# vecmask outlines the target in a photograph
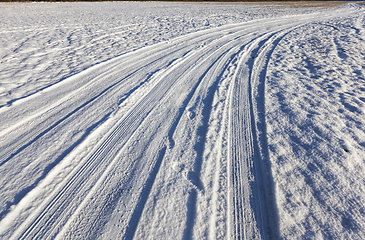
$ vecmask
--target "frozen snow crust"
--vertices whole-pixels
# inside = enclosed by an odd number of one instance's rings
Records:
[[[0,3],[0,239],[7,239],[207,239],[365,239],[364,187],[365,141],[364,125],[365,79],[365,31],[364,8],[355,4],[329,8],[297,7],[282,5],[179,3],[102,2],[98,3]]]

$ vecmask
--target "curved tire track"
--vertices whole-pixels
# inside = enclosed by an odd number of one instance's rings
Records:
[[[0,236],[25,239],[32,238],[54,238],[74,221],[82,208],[89,202],[92,195],[108,183],[107,176],[117,173],[116,166],[126,168],[126,184],[131,184],[136,192],[123,191],[124,184],[120,185],[121,189],[114,190],[112,200],[97,200],[109,205],[107,209],[91,219],[94,226],[103,221],[107,222],[118,203],[125,196],[133,208],[124,214],[119,236],[128,239],[134,237],[147,202],[159,174],[164,174],[161,168],[165,157],[182,139],[175,139],[174,134],[190,102],[195,99],[197,117],[200,121],[192,122],[191,127],[197,135],[192,146],[195,153],[188,179],[193,186],[187,195],[187,208],[185,229],[181,232],[184,239],[193,238],[197,213],[197,199],[204,194],[204,180],[200,179],[207,134],[210,130],[209,121],[212,117],[212,103],[223,74],[236,56],[241,55],[228,95],[229,102],[228,107],[228,210],[227,237],[238,239],[271,238],[277,236],[277,224],[271,178],[265,173],[268,159],[265,150],[264,130],[260,130],[265,119],[263,111],[265,73],[271,54],[281,38],[294,27],[316,20],[318,15],[307,15],[295,23],[291,17],[232,25],[187,35],[176,39],[174,44],[165,43],[137,51],[104,63],[77,76],[73,79],[54,85],[42,94],[24,98],[19,103],[1,111],[9,113],[7,125],[22,107],[26,114],[37,108],[31,102],[41,103],[54,98],[50,107],[43,107],[40,111],[25,119],[17,117],[17,127],[32,124],[26,131],[12,134],[14,140],[4,147],[0,168],[11,167],[28,152],[44,141],[56,138],[59,128],[72,129],[72,124],[88,116],[94,116],[87,125],[78,125],[87,130],[81,137],[69,145],[64,152],[46,167],[40,177],[34,179],[32,183],[16,194],[13,201],[2,207],[2,223],[6,223],[0,229]],[[106,134],[65,178],[43,201],[36,198],[37,194],[49,191],[42,185],[42,181],[52,181],[51,170],[86,143],[85,139],[96,129],[110,120],[113,124]],[[132,144],[132,140],[142,134],[143,129],[151,129],[138,144],[143,145],[153,155],[143,162],[136,157],[132,163],[121,157]],[[71,93],[57,91],[66,86]],[[134,175],[142,177],[133,184]],[[43,120],[31,123],[41,115]],[[146,176],[139,176],[136,172],[143,172]],[[73,87],[74,81],[83,80]],[[102,107],[109,110],[98,112]],[[4,127],[2,134],[9,133]],[[156,119],[157,114],[165,118]],[[261,24],[266,30],[260,29]]]

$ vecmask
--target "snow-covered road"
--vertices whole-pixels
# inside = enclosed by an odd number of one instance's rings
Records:
[[[71,34],[67,39],[73,51],[67,51],[65,62],[72,71],[59,73],[51,66],[36,64],[51,58],[58,47],[54,46],[42,53],[35,46],[22,49],[22,40],[12,53],[2,49],[2,60],[10,69],[1,68],[2,81],[0,87],[4,90],[0,97],[0,238],[21,239],[96,239],[206,239],[262,239],[310,237],[345,236],[358,240],[364,236],[363,183],[360,176],[355,177],[357,189],[350,200],[357,202],[358,211],[350,212],[330,229],[322,230],[320,224],[297,220],[296,226],[288,216],[299,211],[293,204],[288,210],[282,197],[292,191],[300,198],[302,188],[291,181],[298,181],[287,172],[304,159],[299,150],[290,152],[286,147],[296,136],[286,141],[281,140],[291,135],[290,128],[297,134],[309,129],[295,129],[296,124],[289,119],[296,115],[287,109],[302,110],[291,105],[282,106],[288,97],[284,92],[295,88],[290,81],[307,72],[298,68],[302,63],[279,58],[289,58],[297,54],[312,53],[304,47],[293,50],[287,46],[299,46],[304,36],[318,34],[318,39],[325,40],[331,34],[323,34],[327,25],[346,36],[351,25],[355,36],[349,40],[332,35],[337,56],[351,67],[365,62],[361,53],[352,60],[339,48],[344,41],[349,49],[354,46],[364,50],[364,9],[357,5],[346,5],[336,8],[284,10],[268,18],[255,17],[245,20],[223,21],[211,26],[201,24],[170,35],[168,30],[155,30],[161,37],[154,42],[148,42],[150,36],[146,33],[140,38],[147,42],[124,48],[128,50],[110,50],[106,37],[95,34],[86,47],[72,45]],[[349,136],[357,140],[356,151],[351,149],[360,175],[364,170],[364,131],[363,107],[365,98],[358,96],[364,93],[364,68],[359,67],[356,77],[362,90],[357,94],[359,109],[343,100],[352,115],[347,115],[347,127],[353,120],[356,126]],[[314,191],[301,202],[310,201],[314,211],[307,215],[314,219],[324,215],[325,207],[332,207],[318,199],[318,192]],[[129,32],[124,38],[128,44],[138,43],[138,31],[148,31],[148,25],[143,28],[124,25],[114,33],[120,35]],[[344,173],[338,170],[333,177],[344,195],[334,203],[346,202],[347,186],[341,185]],[[87,65],[88,59],[84,54],[89,49],[106,50],[105,57],[91,58],[96,64]],[[18,55],[29,54],[22,69],[12,65]],[[309,58],[301,57],[311,75],[319,69]],[[317,64],[334,64],[328,69],[334,71],[336,65],[326,57]],[[25,31],[9,27],[6,36]],[[33,34],[41,36],[46,29],[32,29]],[[170,28],[189,25],[172,21]],[[154,3],[154,7],[168,8],[170,4]],[[18,77],[19,81],[10,81],[9,76]],[[315,185],[332,180],[328,177]],[[331,44],[322,51],[332,51]],[[318,200],[319,206],[311,200],[311,196]],[[306,163],[319,157],[312,155]],[[279,159],[290,158],[285,164]],[[104,48],[95,47],[100,41]],[[285,85],[278,83],[286,77]],[[318,152],[327,146],[319,145]],[[335,138],[328,134],[328,142]],[[337,217],[328,213],[328,219]],[[78,56],[82,66],[78,69]],[[297,88],[292,94],[301,93]],[[62,61],[57,65],[63,69]],[[309,97],[303,93],[299,97]]]

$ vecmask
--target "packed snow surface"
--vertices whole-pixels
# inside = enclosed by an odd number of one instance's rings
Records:
[[[103,2],[99,3],[0,3],[0,239],[277,239],[365,239],[365,28],[364,7],[354,4],[314,7],[309,5],[224,3]]]

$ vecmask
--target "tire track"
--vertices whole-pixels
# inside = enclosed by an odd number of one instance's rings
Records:
[[[256,193],[251,193],[252,189],[258,192],[258,187],[250,185],[258,184],[254,180],[254,176],[258,175],[255,170],[253,164],[249,159],[255,154],[258,154],[256,138],[256,130],[254,125],[253,130],[245,128],[245,132],[241,138],[231,137],[238,141],[232,144],[237,148],[236,152],[246,155],[246,162],[247,166],[243,169],[241,167],[242,162],[233,161],[236,179],[232,180],[234,185],[231,189],[232,193],[236,190],[240,191],[247,195],[243,201],[240,197],[236,197],[235,204],[232,204],[235,214],[236,220],[231,226],[235,226],[235,231],[232,235],[242,239],[244,236],[248,239],[252,236],[260,236],[258,232],[263,230],[262,223],[256,221],[255,216],[256,212],[251,212],[250,207],[260,210],[260,208],[255,206],[262,203],[261,199],[253,201],[252,198],[260,198],[260,195]],[[203,123],[198,129],[197,134],[198,138],[203,139],[193,146],[198,155],[196,163],[193,171],[189,172],[188,179],[197,187],[189,192],[187,207],[188,211],[187,216],[183,239],[189,239],[193,237],[194,222],[196,218],[196,207],[198,192],[202,191],[204,195],[204,188],[199,178],[202,160],[202,156],[204,151],[209,120],[212,101],[212,97],[215,91],[206,100],[207,105],[204,105],[202,112],[205,112]],[[253,61],[257,54],[259,49],[261,49],[265,42],[273,42],[276,36],[283,31],[298,24],[286,20],[286,24],[282,24],[278,27],[273,24],[272,29],[278,29],[271,32],[265,33],[266,39],[259,37],[251,39],[256,43],[244,50],[248,52],[244,55],[248,65],[252,65],[247,67],[246,77],[247,81],[245,84],[249,84],[236,95],[242,96],[245,94],[249,96],[245,98],[243,103],[246,107],[243,120],[244,124],[237,124],[231,129],[243,129],[248,125],[256,124],[253,115],[253,99],[251,91],[251,72],[253,68]],[[250,229],[244,229],[248,227],[243,226],[243,222],[248,222]],[[240,145],[244,142],[249,142],[243,149]],[[257,231],[255,224],[260,225]],[[245,210],[248,217],[243,216]],[[235,105],[242,106],[241,102]],[[258,220],[263,221],[260,215]],[[255,44],[259,46],[255,50]],[[240,184],[242,180],[247,182]],[[309,20],[314,17],[308,17]],[[238,125],[243,127],[237,128]]]
[[[231,237],[237,239],[256,239],[258,238],[269,239],[278,237],[278,218],[277,216],[271,171],[265,172],[270,165],[267,153],[267,143],[265,140],[265,131],[260,129],[264,129],[263,125],[265,121],[264,110],[263,106],[264,102],[264,90],[263,86],[265,81],[267,65],[271,55],[280,40],[290,32],[297,28],[292,25],[302,25],[298,23],[296,24],[289,24],[281,30],[272,33],[268,33],[262,38],[257,38],[253,44],[246,50],[246,54],[240,59],[240,66],[237,70],[234,85],[231,94],[231,107],[229,133],[229,142],[231,151],[229,154],[229,182],[230,188],[229,194],[232,199],[230,212],[232,212],[232,216],[228,226]],[[260,93],[257,93],[257,85],[259,85]],[[244,131],[237,131],[237,129],[244,129]],[[261,125],[257,125],[258,121]]]
[[[139,219],[142,212],[139,207],[137,208],[136,208],[135,212],[139,213],[137,214],[133,214],[132,220],[130,222],[129,226],[132,226],[128,228],[127,227],[127,232],[126,237],[131,236],[134,234],[136,227],[138,224],[137,218],[138,219]],[[171,141],[171,137],[176,126],[181,117],[182,111],[178,114],[177,120],[172,124],[172,128],[170,128],[168,136],[170,137],[168,137]],[[189,102],[189,98],[193,95],[191,94],[189,94],[187,99],[186,100],[184,104],[183,102],[183,107],[178,108],[180,109],[184,109],[186,104]],[[147,190],[143,191],[141,195],[142,196],[147,196],[149,195],[144,193],[145,191],[149,192],[151,188],[147,188]],[[194,87],[192,92],[194,92],[197,87],[200,83],[202,78],[196,83],[196,86]],[[144,203],[146,202],[146,199],[144,198],[140,198],[143,204]],[[207,71],[203,74],[203,76],[209,71],[210,67],[209,67]],[[173,143],[169,143],[170,147],[173,146]],[[148,179],[154,179],[155,177],[151,178]],[[229,47],[227,51],[230,49]],[[153,174],[154,176],[156,175],[154,174]],[[140,204],[137,205],[140,206]],[[149,185],[151,184],[146,184]],[[114,199],[116,198],[111,198]]]
[[[205,71],[201,74],[194,73],[193,75],[201,75],[192,88],[185,99],[182,104],[178,109],[175,119],[170,126],[171,126],[168,131],[167,136],[168,141],[163,149],[167,146],[167,151],[174,147],[175,140],[174,142],[173,136],[177,126],[179,123],[184,112],[186,112],[186,107],[190,102],[192,97],[196,91],[202,83],[207,84],[204,80],[207,74],[212,71],[212,67],[217,65],[217,62],[221,60],[229,52],[233,50],[231,48],[226,46],[227,45],[234,41],[238,41],[238,39],[234,39],[225,44],[207,57],[202,60],[203,62],[188,71],[193,72],[200,68]],[[129,239],[134,236],[136,230],[138,225],[139,220],[142,214],[144,206],[146,202],[152,187],[151,179],[155,180],[156,174],[153,170],[150,176],[147,180],[144,186],[148,185],[149,187],[143,189],[139,197],[139,201],[136,205],[135,209],[132,214],[127,227],[123,239]],[[162,155],[158,154],[160,156],[155,164],[154,168],[155,170],[156,165],[160,165],[164,157],[166,150],[164,150]],[[212,59],[216,59],[206,67],[201,68],[200,66],[207,60],[212,58]],[[186,75],[189,75],[189,72],[184,71]],[[208,46],[207,49],[215,49]],[[219,67],[215,67],[215,69],[220,69]],[[224,46],[226,50],[222,50]],[[217,53],[220,55],[216,57]],[[216,41],[222,41],[221,39]],[[221,55],[221,51],[224,51]]]
[[[75,213],[89,201],[92,194],[103,184],[102,180],[114,171],[113,166],[125,166],[129,164],[118,158],[126,149],[132,137],[141,133],[141,129],[151,124],[145,119],[153,119],[157,108],[164,109],[165,119],[156,119],[149,127],[156,130],[160,128],[163,133],[154,139],[142,142],[155,153],[153,159],[147,159],[145,164],[132,163],[127,174],[139,171],[147,174],[132,187],[141,191],[130,196],[133,210],[124,214],[128,224],[123,226],[122,233],[125,239],[134,238],[148,200],[164,161],[165,155],[182,140],[174,138],[175,132],[190,104],[195,100],[195,110],[200,112],[198,120],[190,126],[196,133],[196,142],[192,145],[196,155],[192,162],[192,169],[187,175],[192,187],[187,195],[187,208],[185,228],[183,234],[184,239],[194,238],[194,228],[199,212],[197,203],[205,191],[204,182],[201,178],[201,173],[212,114],[213,100],[224,74],[237,56],[241,57],[228,93],[229,103],[225,109],[229,111],[228,122],[228,198],[228,216],[227,237],[239,239],[268,238],[276,237],[277,225],[276,214],[269,208],[273,206],[273,194],[272,179],[265,173],[268,161],[264,108],[264,84],[268,63],[272,53],[279,42],[296,23],[291,23],[287,18],[270,23],[265,19],[266,29],[262,34],[257,27],[257,22],[221,28],[221,32],[205,31],[177,39],[175,45],[157,45],[161,48],[138,51],[144,56],[125,58],[123,64],[139,59],[143,66],[132,62],[125,76],[105,87],[99,81],[112,77],[104,71],[91,87],[99,86],[98,92],[94,92],[86,101],[76,97],[81,90],[74,88],[74,102],[61,101],[56,104],[68,112],[47,127],[47,119],[40,124],[45,126],[29,133],[34,138],[21,144],[10,156],[0,163],[0,168],[15,159],[30,146],[41,141],[43,137],[65,122],[87,111],[92,112],[103,106],[111,103],[104,99],[115,95],[120,90],[124,91],[118,98],[117,105],[129,103],[128,107],[114,112],[115,116],[110,118],[112,111],[101,115],[87,128],[82,136],[46,167],[41,176],[28,188],[24,188],[15,199],[0,216],[4,222],[10,222],[23,214],[19,219],[26,220],[17,225],[13,238],[53,238],[75,218]],[[27,208],[32,208],[32,192],[45,191],[38,183],[46,180],[51,170],[61,161],[84,144],[84,140],[97,128],[110,119],[115,123],[105,136],[81,162],[77,168],[68,173],[61,185],[27,217]],[[116,206],[113,205],[92,221],[97,225],[101,218],[108,219]],[[121,64],[105,64],[114,76]],[[116,190],[112,202],[107,203],[115,204],[125,194]],[[3,238],[12,233],[2,227]],[[183,94],[178,100],[174,100],[175,94]],[[187,91],[180,91],[185,85],[189,86]],[[150,70],[148,74],[143,74],[146,69]],[[190,39],[190,44],[186,43],[186,38]],[[146,59],[152,62],[145,64]]]
[[[153,90],[147,93],[147,95],[138,103],[136,105],[115,128],[111,132],[108,136],[90,157],[88,157],[88,162],[82,166],[82,169],[76,173],[63,189],[59,192],[57,194],[50,204],[42,212],[21,237],[21,238],[36,237],[37,235],[34,236],[30,235],[33,230],[37,228],[37,226],[41,224],[45,215],[54,212],[54,214],[47,218],[47,222],[52,218],[57,218],[60,213],[57,209],[66,209],[65,205],[72,205],[67,201],[71,201],[70,196],[75,195],[71,192],[79,192],[77,193],[85,192],[78,189],[78,186],[83,185],[84,177],[87,176],[93,176],[102,163],[108,166],[108,162],[112,161],[117,153],[115,149],[117,144],[124,145],[127,140],[129,139],[131,134],[135,132],[145,119],[150,113],[154,105],[158,103],[162,96],[164,96],[173,83],[169,82],[163,82],[159,81],[159,84],[155,86]],[[50,210],[54,209],[57,204],[62,204],[61,206],[57,206],[55,211]],[[120,139],[124,142],[120,143],[119,139]],[[64,200],[60,200],[61,196]],[[42,233],[43,237],[46,234]]]
[[[108,119],[112,112],[107,112],[107,113],[86,129],[84,134],[68,148],[65,151],[55,158],[55,160],[47,165],[44,169],[41,175],[30,185],[19,191],[14,197],[14,201],[7,203],[7,210],[0,213],[0,219],[4,217],[8,213],[10,206],[18,204],[24,196],[37,186],[41,180],[45,178],[50,171],[72,151],[80,145],[81,145],[84,140],[95,128],[99,126],[103,123]],[[81,108],[86,108],[88,104],[92,104],[108,93],[115,85],[121,83],[117,81],[117,83],[103,90],[101,93],[87,101],[63,117],[58,120],[44,131],[40,133],[33,139],[25,145],[21,147],[14,153],[10,155],[7,159],[3,161],[0,165],[1,166],[8,161],[24,150],[29,146],[34,143],[46,134],[49,134],[49,132],[68,119],[83,109]],[[153,74],[138,85],[130,90],[123,99],[119,100],[118,104],[121,104],[140,87],[147,82],[155,75]]]
[[[60,201],[60,197],[63,195],[72,195],[72,193],[66,194],[66,192],[71,191],[75,192],[78,188],[73,186],[78,186],[82,184],[81,179],[83,178],[79,176],[93,175],[95,170],[101,164],[94,159],[100,158],[104,159],[107,155],[103,152],[109,152],[115,147],[114,143],[117,141],[113,140],[107,140],[97,149],[101,149],[96,152],[95,155],[90,158],[89,163],[84,165],[82,169],[76,174],[74,176],[63,189],[61,192],[59,192],[52,202],[48,206],[46,210],[53,208],[56,203]],[[127,115],[125,119],[133,119],[128,122],[118,125],[121,126],[132,126],[136,123],[137,115],[143,119],[151,111],[147,109],[149,109],[155,104],[149,104],[152,102],[144,101],[144,99],[152,98],[154,97],[145,97],[141,102],[136,105],[134,109],[138,109],[137,113],[131,112]],[[37,220],[33,221],[30,228],[21,236],[26,238],[30,232],[31,229],[36,228],[37,225],[41,224],[43,218],[47,211],[43,211]],[[147,94],[148,95],[159,93],[160,96],[162,96],[166,93],[163,91],[154,89]],[[114,135],[118,135],[118,138],[125,139],[129,138],[124,136],[119,136],[118,132],[122,130],[114,130],[112,136],[109,138],[114,138],[113,134]],[[137,122],[134,128],[126,130],[122,132],[132,132],[136,131],[137,127],[141,122]],[[163,87],[165,91],[171,87],[171,83],[167,82],[167,86]],[[58,207],[58,208],[62,209],[67,202],[67,200],[63,201],[63,204],[65,204]],[[89,168],[85,174],[83,169],[87,169],[85,168]],[[157,103],[158,99],[153,102]],[[41,232],[42,236],[45,233]],[[147,107],[148,104],[151,107]],[[80,180],[74,180],[79,178]],[[57,215],[53,218],[58,217]],[[142,110],[144,112],[139,112]],[[96,166],[92,165],[96,164]]]
[[[94,96],[77,107],[63,117],[62,117],[50,126],[49,125],[48,119],[43,125],[49,126],[45,129],[43,129],[38,126],[36,129],[38,132],[34,133],[34,131],[31,132],[31,134],[36,136],[26,143],[10,154],[11,150],[7,146],[7,151],[10,156],[8,157],[0,163],[0,167],[10,160],[40,138],[49,132],[61,123],[68,119],[75,114],[103,97],[111,92],[119,89],[123,91],[127,90],[123,95],[124,97],[118,103],[119,105],[123,103],[123,101],[142,85],[149,81],[149,79],[154,75],[153,71],[145,80],[139,82],[138,85],[134,86],[128,91],[128,86],[127,87],[125,81],[128,80],[132,82],[134,76],[141,72],[145,71],[145,68],[149,67],[155,63],[159,62],[173,54],[185,49],[187,47],[182,47],[175,50],[168,54],[156,59],[153,59],[153,61],[129,73],[123,78],[105,88]],[[121,64],[118,64],[108,71],[109,74],[105,73],[101,74],[96,80],[90,83],[82,88],[89,87],[95,87],[91,84],[97,81],[99,82],[103,82],[108,79],[115,69],[120,68],[120,65],[124,63],[123,61]],[[79,95],[79,88],[76,91],[78,92],[67,95],[63,98],[61,103],[57,103],[57,105],[62,105],[69,102],[71,96],[75,96]],[[132,66],[139,65],[138,63],[142,63],[142,66],[147,59],[143,59],[136,63],[132,59],[129,64],[130,65],[123,68],[127,68]],[[22,121],[20,125],[23,125],[30,121],[43,114],[38,112],[37,114],[33,116],[28,118],[26,122]],[[2,133],[4,135],[10,132],[17,127],[21,127],[18,124]],[[168,62],[166,66],[161,67],[157,67],[157,69],[162,68],[168,68],[171,63],[172,62]],[[21,135],[21,139],[28,139],[33,137]],[[57,106],[53,106],[42,112],[45,112],[56,107]],[[187,49],[186,53],[183,54],[182,57],[190,51],[192,49]],[[90,90],[87,88],[83,92],[87,92]],[[67,106],[63,107],[65,109],[69,108],[68,104]],[[59,108],[58,111],[54,114],[59,115]],[[17,138],[15,142],[19,142]],[[76,103],[72,102],[73,106]],[[161,50],[157,51],[158,54]],[[114,88],[118,87],[118,89]],[[159,70],[154,71],[156,72]]]
[[[217,65],[213,70],[215,73],[211,75],[208,79],[211,83],[205,87],[204,91],[200,94],[202,97],[197,105],[201,105],[201,124],[195,126],[196,135],[198,139],[193,146],[193,148],[196,153],[193,170],[189,172],[188,179],[195,187],[189,193],[187,204],[188,209],[185,229],[183,235],[183,239],[192,239],[195,219],[197,215],[197,208],[198,192],[205,193],[204,186],[200,178],[201,176],[201,170],[203,162],[203,156],[205,149],[206,139],[208,132],[209,124],[209,120],[211,116],[213,100],[218,88],[218,84],[222,79],[224,74],[244,46],[250,45],[250,42],[246,43],[241,47],[242,42],[237,42],[229,51],[224,58],[217,59]]]
[[[78,114],[83,109],[101,100],[101,98],[111,94],[111,92],[116,92],[120,89],[125,88],[124,80],[129,80],[130,82],[134,79],[132,77],[139,72],[143,72],[145,68],[155,63],[160,62],[164,59],[169,58],[180,51],[184,50],[186,51],[186,44],[182,47],[175,49],[171,52],[171,46],[169,46],[168,50],[165,50],[166,54],[154,60],[150,63],[145,64],[143,67],[139,68],[125,77],[105,89],[100,93],[73,110],[65,116],[60,118],[53,124],[49,125],[48,121],[44,124],[47,128],[42,132],[32,132],[32,135],[36,134],[36,136],[29,142],[19,148],[0,164],[1,166],[26,149],[26,148],[40,140],[43,136],[51,134],[51,131],[74,115]],[[94,127],[92,126],[98,126],[110,116],[111,112],[109,112],[103,116],[97,122],[87,129],[85,133],[63,153],[56,158],[54,162],[48,164],[40,177],[37,178],[32,184],[18,192],[15,196],[13,201],[7,203],[7,209],[0,214],[2,219],[8,212],[11,205],[18,204],[25,195],[37,186],[40,181],[70,152],[83,142],[83,140],[90,134]],[[148,77],[126,93],[122,99],[117,102],[120,106],[127,98],[144,84],[148,82],[155,74],[162,71],[158,69],[155,73],[150,74]],[[109,77],[109,74],[103,73],[98,80],[101,81]],[[194,47],[189,46],[187,50],[182,56],[183,59]],[[166,69],[176,61],[176,59],[167,63]],[[153,55],[161,55],[161,50],[153,50],[157,53]],[[211,39],[213,36],[204,36],[203,40]],[[36,128],[31,130],[39,131],[43,129],[42,128]],[[121,65],[119,63],[118,66],[113,66],[111,69],[113,70]],[[22,136],[22,139],[27,139],[30,137]],[[6,147],[9,152],[11,148]],[[129,64],[135,66],[136,63]],[[58,111],[55,115],[59,115]],[[65,99],[62,103],[67,101]],[[70,96],[66,96],[66,98]]]
[[[229,231],[231,231],[230,236],[236,239],[249,239],[266,238],[267,234],[266,232],[267,226],[263,224],[266,218],[268,206],[263,202],[261,189],[263,184],[260,180],[263,174],[263,170],[258,169],[257,165],[260,164],[256,125],[254,105],[254,98],[252,94],[253,83],[252,72],[258,67],[254,64],[257,62],[258,53],[265,44],[271,46],[275,40],[285,29],[272,33],[267,33],[263,38],[257,38],[253,44],[249,46],[246,53],[240,60],[239,68],[237,70],[232,95],[229,134],[230,154],[229,167],[230,189],[230,194],[232,198],[232,218],[230,221],[231,226]],[[237,131],[237,129],[244,129],[244,131]],[[270,224],[275,225],[272,221]]]
[[[282,39],[286,37],[291,32],[308,24],[306,23],[291,28],[275,34],[270,41],[266,41],[263,45],[255,54],[258,57],[253,60],[253,66],[250,74],[249,89],[249,98],[251,106],[251,113],[252,119],[254,148],[257,153],[254,163],[255,177],[256,175],[256,192],[260,199],[259,206],[261,218],[261,230],[264,239],[277,238],[279,237],[279,229],[278,225],[279,221],[274,190],[274,184],[271,169],[271,164],[269,158],[265,114],[265,84],[267,69],[273,52]]]

